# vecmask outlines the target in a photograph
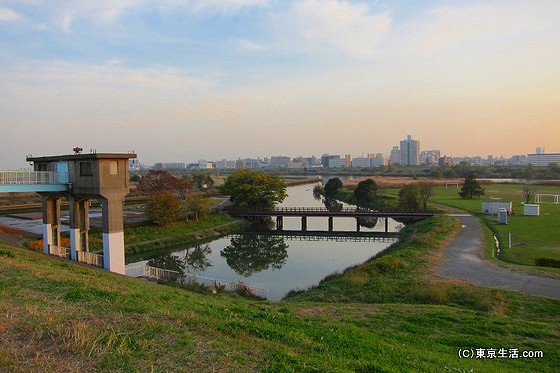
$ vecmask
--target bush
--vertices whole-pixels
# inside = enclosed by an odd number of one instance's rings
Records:
[[[548,267],[556,268],[560,268],[560,260],[549,258],[542,257],[537,259],[536,258],[535,262],[537,266]]]

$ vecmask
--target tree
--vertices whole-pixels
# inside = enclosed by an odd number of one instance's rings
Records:
[[[227,178],[225,183],[221,188],[222,193],[230,195],[232,201],[236,206],[245,207],[251,207],[265,209],[272,209],[278,203],[283,201],[287,197],[285,181],[278,175],[268,175],[263,172],[259,172],[247,169],[243,169],[235,172]]]
[[[536,192],[533,186],[529,184],[525,184],[523,188],[523,193],[525,200],[526,204],[529,204],[531,199],[535,196]]]
[[[375,181],[371,179],[361,181],[354,190],[354,194],[356,201],[358,205],[363,205],[372,202],[378,195],[378,187]]]
[[[207,195],[195,194],[191,194],[184,199],[184,208],[185,216],[188,221],[188,215],[193,214],[196,220],[207,217],[211,211],[211,203],[209,198]]]
[[[190,181],[184,178],[178,179],[167,171],[157,170],[151,170],[148,174],[143,177],[139,184],[139,190],[147,195],[147,201],[145,213],[155,224],[165,226],[181,219],[182,207],[179,199],[187,195],[191,187]]]
[[[139,190],[149,196],[169,192],[173,194],[188,194],[188,191],[192,188],[189,180],[184,178],[177,178],[167,171],[163,170],[150,170],[141,180],[139,184]]]
[[[421,199],[418,184],[409,184],[402,187],[399,192],[399,206],[403,208],[415,210],[419,209],[422,202]]]
[[[427,209],[429,199],[432,195],[433,191],[433,184],[428,182],[423,181],[418,183],[418,192],[420,200],[422,204],[423,209]]]
[[[471,174],[465,178],[463,185],[460,192],[458,192],[461,198],[465,199],[469,199],[478,198],[485,195],[485,189],[481,187],[480,183],[478,182],[476,174]]]
[[[180,219],[182,211],[181,204],[179,200],[169,192],[165,192],[149,196],[145,209],[145,213],[155,225],[165,226],[177,221]]]
[[[338,177],[334,177],[334,178],[329,179],[325,185],[324,189],[325,197],[330,198],[334,197],[336,195],[337,191],[343,187],[343,183],[342,182]]]

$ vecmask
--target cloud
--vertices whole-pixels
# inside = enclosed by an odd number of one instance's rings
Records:
[[[5,8],[0,8],[0,21],[18,21],[22,19],[21,15],[9,9]]]
[[[392,20],[388,12],[373,13],[369,5],[361,3],[354,4],[347,1],[333,0],[320,1],[316,0],[306,0],[295,3],[289,13],[283,17],[288,21],[284,25],[286,29],[293,29],[296,33],[296,37],[304,39],[307,43],[306,48],[314,48],[318,46],[331,49],[335,48],[351,56],[359,58],[373,58],[377,53],[377,45],[392,25]]]
[[[251,52],[260,52],[265,50],[266,48],[262,45],[245,39],[241,39],[237,41],[237,43],[241,50]]]
[[[268,0],[196,0],[193,5],[193,9],[196,11],[212,11],[222,13],[234,13],[245,7],[264,6],[268,5],[270,1]]]
[[[439,7],[429,11],[423,24],[416,27],[417,35],[421,41],[421,48],[428,52],[438,52],[457,45],[476,41],[479,45],[504,37],[514,35],[518,33],[527,34],[539,29],[551,22],[550,17],[560,11],[559,3],[543,1],[537,4],[511,1],[493,1],[495,2],[470,3],[463,5]]]

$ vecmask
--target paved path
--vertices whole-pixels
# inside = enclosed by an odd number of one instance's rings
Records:
[[[444,263],[436,272],[436,276],[460,279],[478,285],[501,288],[505,288],[528,294],[547,296],[553,298],[560,298],[560,280],[521,273],[496,266],[482,258],[483,244],[483,230],[480,222],[471,215],[452,215],[460,219],[462,226],[462,230],[452,242],[444,250]]]

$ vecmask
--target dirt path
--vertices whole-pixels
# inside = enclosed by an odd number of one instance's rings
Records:
[[[459,214],[455,215],[461,221],[462,229],[453,241],[449,243],[444,252],[444,261],[441,267],[435,273],[438,277],[458,279],[478,285],[490,287],[504,288],[528,294],[560,298],[560,280],[521,273],[496,266],[483,259],[483,230],[481,224],[477,219],[470,215]]]

